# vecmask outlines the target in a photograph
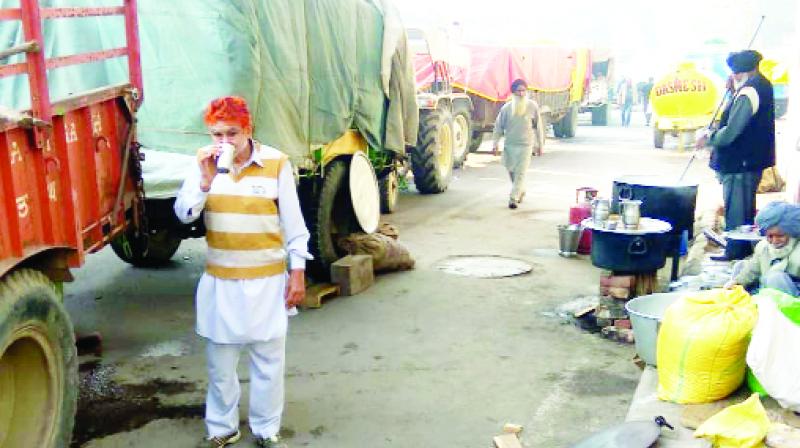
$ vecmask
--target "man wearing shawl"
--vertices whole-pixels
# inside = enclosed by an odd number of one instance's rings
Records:
[[[753,256],[747,260],[738,262],[734,268],[734,275],[732,279],[725,287],[731,287],[737,284],[749,287],[757,285],[763,288],[770,288],[777,289],[794,296],[799,296],[798,285],[800,278],[800,246],[797,241],[800,236],[800,206],[783,202],[772,202],[756,215],[756,223],[766,237],[756,245]]]
[[[512,187],[508,207],[515,210],[525,195],[525,175],[531,159],[532,152],[542,147],[544,137],[539,108],[536,102],[527,97],[527,84],[521,79],[517,79],[511,85],[512,93],[511,100],[502,107],[497,117],[494,129],[494,153],[497,153],[500,138],[505,137],[502,161],[509,173],[512,183]]]
[[[762,56],[756,51],[746,50],[730,54],[726,62],[732,71],[733,97],[722,114],[719,128],[710,134],[700,132],[696,145],[698,149],[708,146],[713,147],[709,166],[716,171],[723,188],[725,211],[725,230],[733,230],[742,225],[752,225],[755,214],[756,193],[763,170],[775,165],[775,135],[773,93],[772,85],[757,69]],[[746,258],[752,251],[749,243],[742,241],[728,241],[724,257],[729,260]]]

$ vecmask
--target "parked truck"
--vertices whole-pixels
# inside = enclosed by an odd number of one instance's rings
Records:
[[[552,123],[555,137],[568,138],[575,136],[577,125],[577,114],[586,89],[588,56],[586,51],[550,45],[512,48],[474,45],[468,45],[470,56],[470,68],[455,80],[454,85],[468,94],[472,102],[471,128],[472,134],[470,149],[474,151],[479,147],[484,133],[492,131],[497,114],[511,93],[510,86],[514,79],[520,78],[528,82],[529,94],[540,106],[545,130]]]
[[[135,228],[143,206],[135,116],[143,98],[138,45],[135,0],[124,0],[120,6],[81,8],[40,8],[39,0],[24,0],[7,8],[8,2],[0,2],[0,35],[7,48],[0,50],[0,96],[4,105],[0,118],[0,194],[3,204],[0,208],[0,448],[44,447],[69,447],[71,439],[78,392],[78,364],[73,327],[63,304],[62,283],[72,280],[70,269],[80,267],[88,254],[96,252],[128,228]],[[82,47],[77,17],[112,17],[122,37],[117,46]],[[97,61],[115,61],[123,81],[109,85],[107,78],[92,75]],[[46,59],[44,49],[54,55]]]
[[[204,108],[213,97],[236,94],[248,100],[253,115],[254,139],[288,153],[296,172],[300,201],[311,236],[310,249],[315,258],[306,269],[316,279],[327,277],[330,264],[345,254],[337,245],[338,239],[356,231],[373,232],[377,227],[382,203],[389,210],[397,199],[397,171],[406,157],[406,147],[415,147],[418,125],[413,69],[404,28],[389,2],[350,0],[247,0],[236,2],[221,0],[173,0],[140,0],[143,75],[151,99],[139,113],[139,137],[144,149],[146,231],[131,230],[113,244],[120,258],[140,267],[166,262],[174,253],[183,238],[204,236],[202,219],[191,225],[180,224],[172,212],[175,196],[197,149],[210,141],[201,117]]]

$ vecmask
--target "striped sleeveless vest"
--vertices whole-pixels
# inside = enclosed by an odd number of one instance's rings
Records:
[[[207,230],[206,237],[208,248],[206,263],[206,273],[224,279],[246,279],[261,278],[280,274],[286,271],[286,256],[278,211],[278,176],[288,157],[276,149],[254,142],[257,152],[254,157],[264,166],[252,163],[237,174],[217,175],[212,183],[206,202],[204,220]]]

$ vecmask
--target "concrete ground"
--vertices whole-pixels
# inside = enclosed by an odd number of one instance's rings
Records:
[[[575,139],[548,140],[544,156],[534,158],[528,173],[526,200],[517,211],[506,208],[510,184],[498,158],[484,152],[471,155],[467,167],[458,171],[447,193],[425,197],[412,191],[402,195],[398,213],[383,217],[400,228],[400,241],[408,247],[418,263],[413,271],[380,275],[372,288],[356,296],[331,299],[320,309],[302,312],[289,323],[286,399],[282,433],[290,447],[488,447],[505,422],[523,424],[522,442],[525,447],[565,447],[592,432],[624,421],[641,372],[632,362],[634,347],[608,341],[554,318],[553,309],[566,302],[596,292],[600,271],[584,256],[572,259],[559,258],[556,225],[566,222],[576,187],[593,186],[608,198],[614,177],[630,174],[680,175],[691,153],[676,151],[673,138],[664,150],[653,150],[651,130],[635,120],[632,128],[579,126]],[[76,281],[65,288],[67,305],[79,332],[100,331],[103,336],[102,356],[82,356],[81,395],[74,447],[192,447],[204,436],[203,414],[205,367],[202,341],[194,334],[193,290],[203,268],[204,241],[185,241],[169,267],[152,270],[135,269],[119,261],[109,249],[90,257],[85,267],[75,271]],[[445,274],[436,266],[449,257],[461,255],[497,255],[523,260],[533,267],[531,274],[501,279],[483,279]],[[694,162],[686,178],[700,182],[700,202],[706,206],[716,202],[721,193],[704,161]],[[243,394],[241,418],[246,423],[247,371],[242,364]],[[252,446],[248,438],[236,446]]]

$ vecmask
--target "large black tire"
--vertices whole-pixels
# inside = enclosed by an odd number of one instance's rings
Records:
[[[455,108],[453,116],[453,162],[454,168],[460,168],[465,162],[470,151],[470,147],[472,138],[472,130],[469,109],[464,105],[460,105]]]
[[[453,165],[452,126],[452,118],[448,111],[437,109],[421,113],[418,140],[418,146],[410,151],[412,170],[416,187],[419,192],[425,194],[440,193],[446,190],[452,177]]]
[[[399,184],[397,170],[392,170],[380,178],[378,180],[380,196],[380,205],[381,213],[390,214],[396,210],[399,199]]]
[[[162,229],[148,235],[135,236],[131,233],[123,233],[111,242],[112,249],[119,258],[133,266],[146,268],[166,265],[178,249],[181,243],[181,239],[172,235],[170,231],[166,229]]]
[[[0,447],[27,447],[60,448],[70,446],[79,388],[76,350],[73,327],[52,283],[40,272],[28,269],[24,269],[8,274],[0,284]]]
[[[591,122],[593,126],[607,126],[608,122],[608,103],[601,106],[591,108]]]
[[[470,140],[469,149],[470,152],[474,152],[478,150],[481,145],[483,140],[484,132],[480,131],[472,130],[472,136]]]
[[[658,129],[657,126],[654,126],[654,144],[655,148],[660,149],[664,148],[665,135],[665,131],[661,130]]]
[[[578,116],[578,111],[577,106],[574,104],[569,107],[569,109],[563,118],[556,123],[554,123],[554,135],[559,138],[571,138],[576,135]]]
[[[337,242],[339,238],[360,230],[352,205],[348,183],[349,175],[349,163],[344,160],[337,160],[330,163],[326,168],[326,172],[318,189],[306,189],[301,194],[304,215],[310,234],[309,248],[315,259],[307,264],[307,271],[316,281],[323,281],[330,278],[330,265],[346,254],[338,248]],[[314,190],[318,190],[318,195],[314,194]]]

